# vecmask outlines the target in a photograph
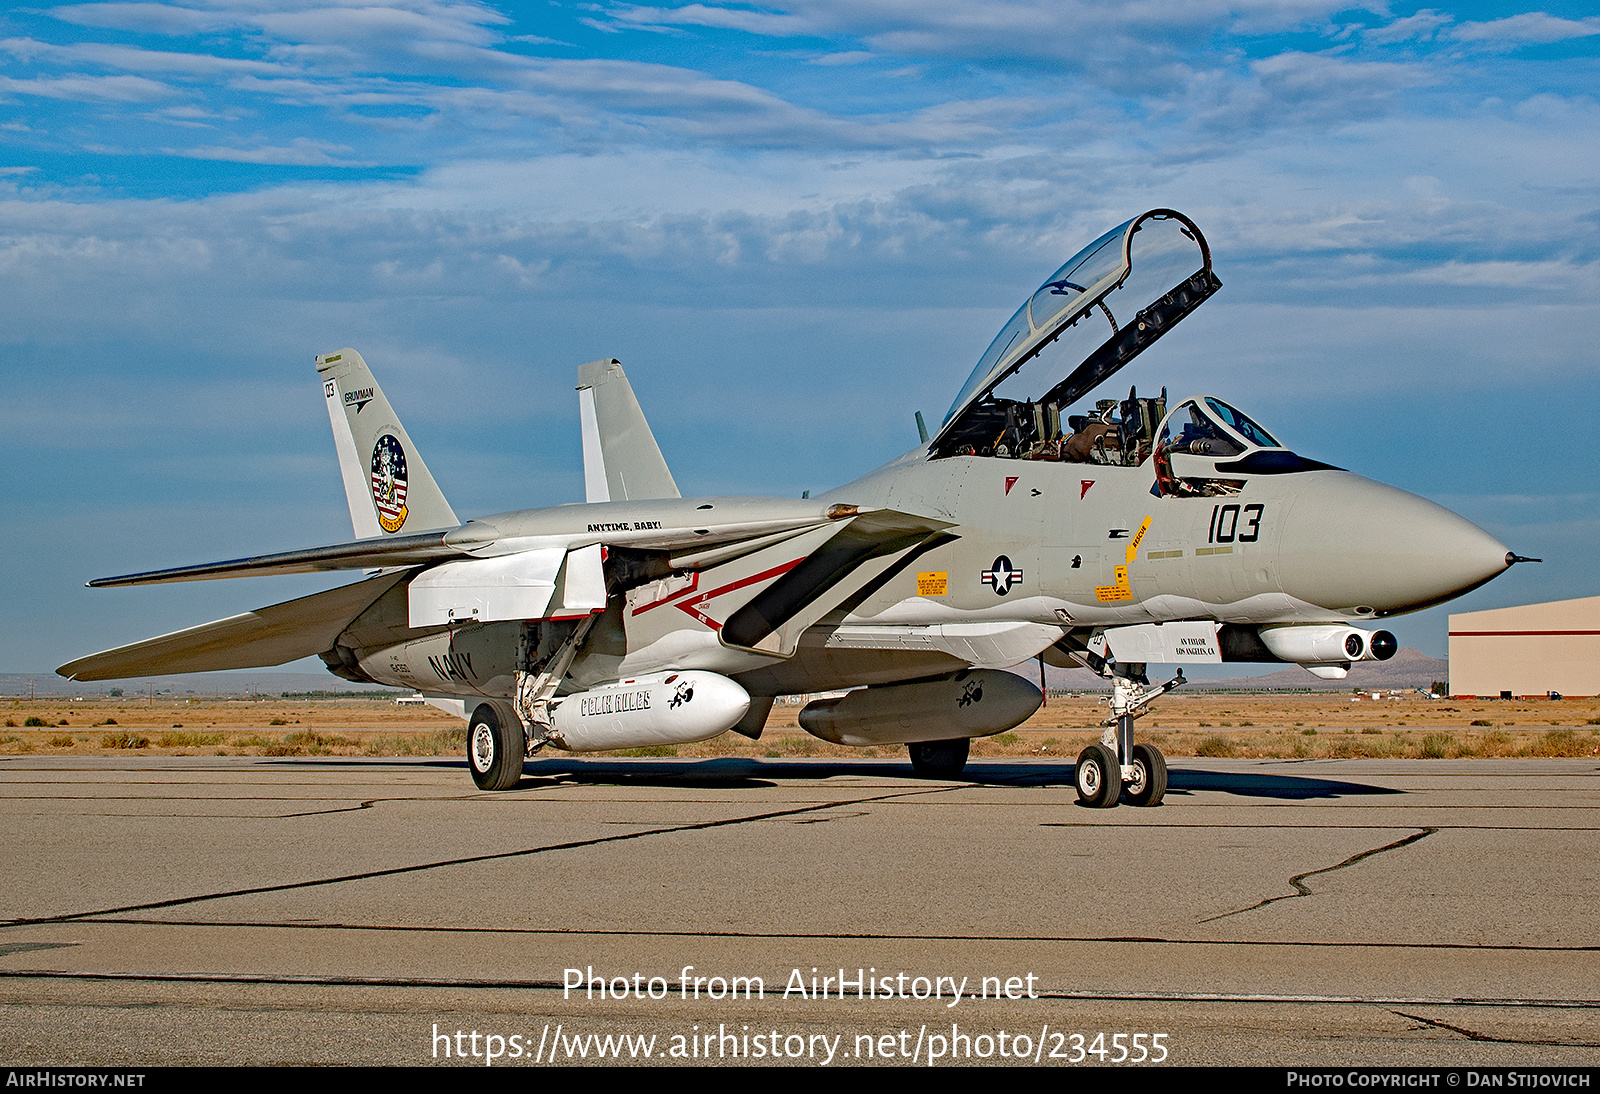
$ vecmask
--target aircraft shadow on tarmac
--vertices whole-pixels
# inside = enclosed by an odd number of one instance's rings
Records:
[[[522,789],[532,789],[540,783],[559,782],[595,785],[691,787],[714,789],[751,789],[775,786],[777,780],[823,780],[846,775],[914,779],[908,761],[812,760],[729,758],[655,760],[553,757],[524,763]],[[1186,795],[1198,791],[1218,791],[1246,797],[1292,800],[1399,794],[1405,791],[1376,785],[1282,773],[1202,771],[1170,767],[1168,796]],[[999,763],[969,762],[956,782],[990,786],[1073,786],[1075,764],[1062,762]],[[465,759],[438,759],[404,763],[408,767],[421,766],[466,769]],[[285,762],[342,766],[344,761],[299,759]]]

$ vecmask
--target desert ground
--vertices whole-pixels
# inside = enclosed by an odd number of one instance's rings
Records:
[[[1182,692],[1163,698],[1138,724],[1138,734],[1172,756],[1272,758],[1433,758],[1600,755],[1600,698],[1492,700],[1432,699],[1420,694],[1253,694]],[[433,707],[397,704],[391,695],[369,697],[240,699],[193,697],[98,696],[0,699],[0,755],[127,755],[131,749],[158,755],[465,755],[464,723]],[[1046,705],[1018,729],[972,742],[974,758],[1072,756],[1096,737],[1107,710],[1103,696],[1053,694]],[[901,746],[850,750],[812,737],[796,726],[800,703],[775,705],[760,741],[729,733],[705,742],[615,753],[634,756],[753,757],[904,756]]]

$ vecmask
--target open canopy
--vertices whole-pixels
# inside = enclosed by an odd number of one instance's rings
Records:
[[[992,437],[1022,416],[1059,421],[1061,412],[1108,379],[1221,286],[1211,269],[1210,251],[1197,226],[1174,210],[1159,209],[1146,212],[1107,232],[1071,258],[1027,299],[985,352],[955,400],[931,446],[935,457],[994,449]],[[1035,367],[1037,378],[1020,375],[1053,344],[1063,351],[1047,355],[1056,368]],[[1045,394],[1025,400],[1007,397],[996,390],[1005,385],[1008,393],[1017,383]]]

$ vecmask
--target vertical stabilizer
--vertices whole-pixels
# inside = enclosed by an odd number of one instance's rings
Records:
[[[316,364],[323,386],[356,538],[455,527],[460,523],[359,353],[347,348],[333,354],[318,356]]]
[[[583,442],[586,502],[673,498],[681,496],[619,361],[604,358],[578,367],[578,386]]]

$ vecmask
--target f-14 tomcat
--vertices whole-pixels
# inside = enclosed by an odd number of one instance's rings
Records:
[[[375,570],[352,584],[80,659],[57,670],[77,680],[274,665],[318,654],[336,676],[416,689],[469,710],[469,768],[483,790],[516,786],[526,757],[547,746],[579,752],[703,740],[728,731],[758,738],[776,696],[848,689],[804,707],[800,725],[819,738],[856,747],[906,744],[918,772],[953,777],[965,766],[970,739],[1018,726],[1041,704],[1041,690],[1005,668],[1032,660],[1089,667],[1113,684],[1104,736],[1077,758],[1077,795],[1089,806],[1158,805],[1166,789],[1166,761],[1152,745],[1134,742],[1134,720],[1194,662],[1289,661],[1327,678],[1396,652],[1392,634],[1353,625],[1437,604],[1483,584],[1520,560],[1481,528],[1422,498],[1296,454],[1244,412],[1214,396],[1085,399],[1220,288],[1202,232],[1179,212],[1154,209],[1113,228],[1070,259],[1027,298],[980,359],[936,432],[898,460],[817,498],[681,497],[619,362],[601,359],[578,368],[586,502],[459,521],[360,355],[349,348],[317,358],[356,539],[342,544],[90,581],[98,587],[327,570]],[[1171,681],[1150,685],[1151,663],[1179,665]]]

